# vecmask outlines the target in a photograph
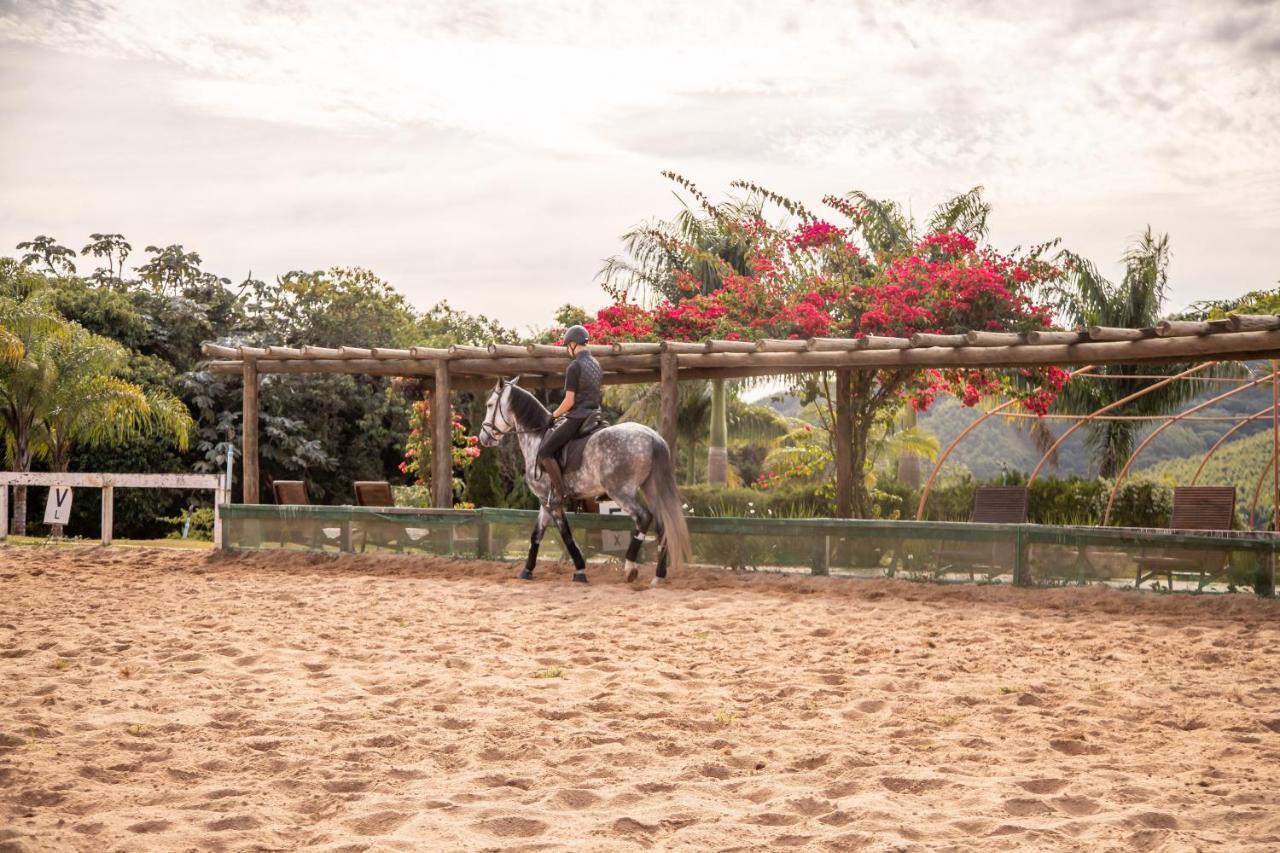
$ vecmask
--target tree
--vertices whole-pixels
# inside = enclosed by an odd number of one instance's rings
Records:
[[[69,323],[65,333],[51,339],[45,350],[51,368],[46,372],[45,401],[38,420],[51,472],[69,471],[74,448],[112,445],[141,436],[154,436],[169,439],[182,453],[187,450],[193,421],[185,405],[173,395],[162,391],[148,390],[121,377],[127,366],[127,353],[119,344]]]
[[[162,248],[152,245],[146,246],[145,251],[152,256],[148,261],[136,269],[142,279],[156,291],[162,293],[180,294],[188,287],[195,285],[210,275],[201,269],[202,259],[197,252],[186,252],[181,244],[173,244]]]
[[[15,248],[26,251],[21,260],[21,264],[28,267],[42,263],[53,276],[76,274],[75,264],[69,259],[76,257],[75,251],[58,244],[55,238],[39,235],[32,240],[19,243]]]
[[[99,284],[109,284],[113,286],[122,286],[124,274],[124,264],[133,247],[119,234],[107,234],[95,233],[90,235],[91,242],[85,245],[81,251],[82,256],[92,256],[106,259],[107,264],[105,271],[100,268],[90,277]]]
[[[1043,291],[1063,325],[1080,327],[1099,326],[1142,328],[1154,326],[1161,318],[1166,297],[1170,254],[1168,234],[1155,235],[1149,226],[1124,254],[1125,277],[1117,284],[1106,280],[1089,260],[1065,251],[1059,254],[1066,270],[1066,281],[1050,283]],[[1097,421],[1086,426],[1087,442],[1102,477],[1115,477],[1132,453],[1141,427],[1136,421]],[[1152,385],[1152,379],[1122,379],[1072,382],[1057,399],[1055,409],[1076,414],[1089,413]],[[1203,383],[1187,380],[1169,383],[1127,404],[1123,413],[1133,415],[1168,415],[1203,391]],[[1134,374],[1175,375],[1190,365],[1104,365],[1094,372],[1122,378]]]
[[[605,290],[625,303],[630,291],[675,304],[695,295],[707,296],[723,286],[725,272],[749,276],[751,244],[748,235],[732,224],[744,219],[758,218],[761,214],[761,199],[733,200],[715,206],[691,181],[669,170],[662,174],[689,193],[698,205],[700,213],[677,195],[682,207],[673,220],[644,224],[622,235],[627,255],[608,258],[598,276]],[[724,380],[713,380],[710,385],[709,408],[710,422],[707,461],[708,481],[713,485],[727,485],[728,470],[728,393]]]
[[[186,452],[193,421],[184,403],[166,391],[146,390],[118,375],[127,369],[127,353],[120,345],[69,322],[64,334],[49,339],[43,353],[50,366],[40,373],[45,385],[31,389],[43,397],[36,423],[40,442],[51,472],[70,471],[74,449],[117,446],[138,438],[162,437],[170,440],[180,452]],[[61,525],[54,525],[53,536],[61,535]]]
[[[53,340],[66,333],[66,323],[51,306],[49,292],[43,285],[43,279],[20,267],[10,259],[1,259],[0,264],[0,430],[5,440],[7,465],[12,470],[28,472],[38,449],[36,441],[37,422],[47,401],[40,393],[49,365],[45,355]],[[26,486],[16,486],[14,490],[12,530],[19,535],[26,534]]]
[[[745,181],[732,185],[751,194],[744,202],[722,206],[702,205],[703,212],[745,246],[745,273],[670,233],[652,251],[659,257],[684,255],[717,269],[719,286],[707,293],[692,263],[673,263],[668,288],[685,295],[646,306],[630,301],[626,292],[617,289],[614,304],[601,310],[590,328],[603,340],[795,338],[874,335],[909,336],[915,332],[948,334],[977,329],[1028,331],[1049,326],[1049,310],[1030,301],[1036,287],[1060,276],[1060,270],[1040,256],[1050,244],[1004,255],[977,243],[985,233],[987,209],[979,187],[941,206],[923,235],[894,203],[874,200],[859,192],[823,200],[851,221],[844,228],[818,218],[802,205]],[[852,455],[856,472],[865,470],[872,450],[868,443],[878,425],[890,424],[906,404],[926,409],[939,393],[954,393],[970,406],[991,395],[1015,393],[1030,410],[1043,413],[1067,376],[1058,369],[1024,371],[1028,387],[1020,387],[1015,374],[986,370],[921,371],[897,370],[857,371],[850,377],[853,406]],[[759,213],[767,201],[799,220],[795,225],[770,223]],[[869,508],[867,489],[854,477],[853,514],[865,515]],[[803,379],[803,394],[809,401],[828,393],[819,379]],[[667,279],[652,274],[643,280],[652,287],[668,286]]]

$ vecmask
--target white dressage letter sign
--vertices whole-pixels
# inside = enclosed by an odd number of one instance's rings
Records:
[[[72,503],[72,488],[64,486],[55,486],[50,488],[44,518],[44,524],[60,524],[64,525],[68,524]]]

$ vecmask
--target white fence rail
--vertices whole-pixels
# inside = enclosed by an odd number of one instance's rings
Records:
[[[222,548],[222,525],[219,507],[231,499],[224,475],[200,474],[134,474],[112,473],[44,473],[0,472],[0,542],[7,538],[9,523],[9,486],[97,488],[102,490],[102,517],[101,532],[102,544],[109,545],[112,540],[113,512],[113,488],[162,488],[192,490],[209,490],[214,492],[214,548]]]

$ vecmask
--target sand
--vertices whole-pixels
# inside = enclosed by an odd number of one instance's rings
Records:
[[[272,553],[221,557],[174,551],[0,546],[0,850],[1119,850],[1280,849],[1280,606],[1243,596],[1191,598],[1107,590],[1023,590],[690,571],[657,590],[597,570],[591,586],[572,585],[563,566],[547,565],[536,583],[516,582],[512,565],[387,557],[323,558]]]

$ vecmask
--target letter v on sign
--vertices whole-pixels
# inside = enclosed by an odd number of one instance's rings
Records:
[[[69,521],[72,502],[72,487],[60,486],[50,487],[44,519],[44,524],[59,524],[66,525]]]

